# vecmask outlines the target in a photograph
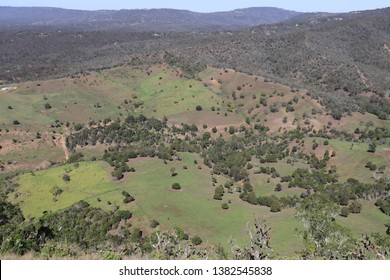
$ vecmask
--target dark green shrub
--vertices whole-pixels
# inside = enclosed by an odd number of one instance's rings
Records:
[[[194,236],[191,240],[191,241],[194,245],[198,245],[202,244],[203,241],[202,240],[199,236]]]
[[[123,199],[123,203],[126,204],[131,202],[135,200],[133,196],[132,198],[131,194],[130,196],[126,197]]]
[[[282,205],[280,201],[276,199],[274,200],[273,200],[270,207],[270,211],[273,212],[280,212],[281,210]]]
[[[354,201],[348,206],[348,210],[349,209],[351,213],[357,214],[360,213],[362,208],[362,204],[356,201]]]
[[[153,228],[157,228],[155,227],[159,226],[160,223],[157,221],[153,219],[150,223],[150,227]]]
[[[69,182],[70,180],[70,176],[66,174],[65,173],[62,177],[62,178],[65,182]]]
[[[340,216],[344,217],[348,217],[348,216],[350,213],[350,211],[348,207],[342,207],[341,209]]]

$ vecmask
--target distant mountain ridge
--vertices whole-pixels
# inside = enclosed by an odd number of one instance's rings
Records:
[[[58,8],[34,7],[0,7],[0,26],[12,26],[16,25],[31,26],[66,26],[74,28],[100,30],[125,29],[135,31],[155,31],[159,32],[176,31],[207,30],[237,29],[262,24],[271,24],[289,20],[303,13],[270,7],[261,7],[240,9],[224,12],[203,13],[193,12],[186,10],[165,9],[125,10],[103,10],[93,11],[73,10]]]
[[[216,32],[197,32],[190,28],[185,32],[157,32],[164,29],[186,30],[186,25],[171,21],[172,25],[162,24],[158,30],[150,29],[152,25],[145,25],[151,32],[140,32],[141,28],[135,29],[127,28],[111,29],[115,21],[101,21],[89,28],[87,24],[61,25],[12,25],[8,28],[0,24],[0,79],[6,83],[63,77],[86,71],[105,69],[121,65],[149,65],[165,63],[181,70],[184,76],[194,78],[208,66],[233,69],[238,72],[260,76],[298,88],[307,88],[313,96],[319,97],[338,119],[345,112],[370,112],[384,120],[390,117],[390,60],[390,8],[329,15],[321,13],[307,14],[294,19],[272,24],[257,25],[237,30],[229,30],[225,24],[226,31]],[[147,10],[143,21],[148,22],[155,12],[160,20],[166,14],[165,18],[173,15],[171,10]],[[128,11],[118,11],[115,22],[128,17]],[[239,11],[232,12],[239,18],[248,11]],[[174,11],[181,15],[193,14],[187,11]],[[101,11],[103,19],[107,17],[106,11]],[[215,31],[208,20],[209,31]],[[102,28],[102,22],[106,22],[107,28]],[[189,16],[184,22],[189,24]]]

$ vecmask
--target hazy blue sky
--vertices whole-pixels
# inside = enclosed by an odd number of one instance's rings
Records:
[[[231,10],[239,8],[252,7],[275,7],[304,12],[322,11],[327,12],[345,12],[359,10],[373,9],[386,7],[390,6],[389,0],[325,0],[321,1],[309,0],[234,0],[199,0],[195,1],[179,0],[109,0],[52,0],[0,0],[0,6],[36,6],[57,7],[89,10],[108,9],[134,9],[167,8],[184,9],[203,12],[222,11]]]

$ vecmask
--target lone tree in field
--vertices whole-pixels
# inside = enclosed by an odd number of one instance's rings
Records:
[[[174,167],[173,166],[170,170],[171,176],[173,177],[177,175],[176,168]]]
[[[152,221],[151,219],[150,226],[152,228],[156,228],[160,223],[157,221],[153,219]]]
[[[123,199],[123,203],[126,204],[131,202],[135,200],[135,198],[134,197],[130,195],[131,196],[128,196]]]
[[[69,182],[70,180],[70,176],[66,174],[65,173],[62,177],[62,178],[65,182]]]
[[[354,201],[349,205],[348,209],[349,209],[351,213],[357,214],[361,212],[362,206],[362,204],[356,201]]]
[[[196,107],[197,112],[198,111],[202,111],[203,110],[202,106],[198,105]]]
[[[216,186],[214,198],[216,200],[222,200],[222,197],[224,193],[224,190],[222,185],[219,185],[217,188]]]
[[[375,153],[376,151],[376,144],[375,143],[371,143],[370,142],[369,147],[367,151],[371,153]]]
[[[194,236],[191,240],[191,241],[194,245],[198,245],[202,244],[203,241],[202,240],[199,236]]]
[[[270,211],[273,212],[280,212],[282,207],[282,206],[281,202],[277,199],[273,200],[270,206]]]

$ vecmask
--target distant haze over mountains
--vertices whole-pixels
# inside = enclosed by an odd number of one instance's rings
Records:
[[[57,8],[35,7],[28,8],[20,7],[0,7],[0,25],[7,26],[17,25],[32,26],[66,26],[74,28],[107,30],[116,29],[124,29],[136,31],[155,31],[159,32],[176,31],[236,29],[248,27],[261,24],[271,24],[289,20],[303,13],[276,8],[266,7],[239,9],[233,11],[209,13],[201,13],[184,10],[166,9],[134,10],[104,10],[94,11],[72,10]]]

